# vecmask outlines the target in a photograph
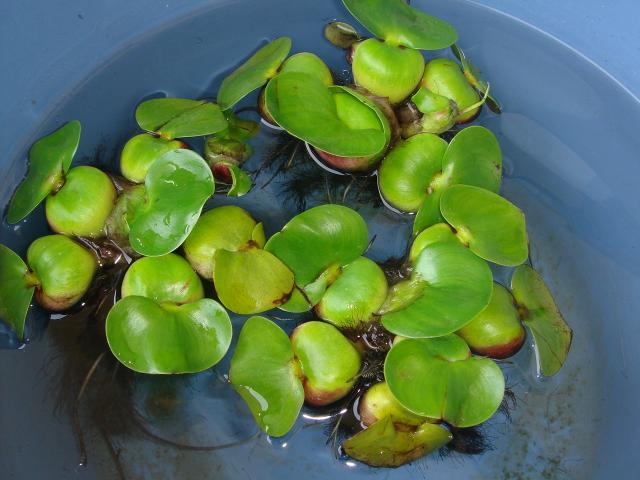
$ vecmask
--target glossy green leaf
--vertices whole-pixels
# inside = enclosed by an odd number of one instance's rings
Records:
[[[413,227],[413,235],[417,235],[425,229],[438,223],[445,222],[440,211],[440,199],[442,192],[442,188],[438,188],[433,190],[430,194],[425,197],[422,204],[418,210],[415,217]]]
[[[311,405],[320,406],[327,405],[336,401],[348,394],[355,382],[361,367],[361,359],[359,353],[351,342],[334,326],[323,322],[311,321],[298,326],[291,335],[291,341],[294,354],[300,363],[306,402]]]
[[[296,285],[303,287],[316,280],[329,266],[336,265],[343,266],[362,255],[368,244],[368,232],[366,223],[357,212],[344,206],[328,204],[315,207],[304,212],[291,219],[280,231],[271,237],[264,248],[271,252],[284,262],[294,273]]]
[[[132,370],[143,373],[160,374],[194,373],[210,368],[222,359],[230,346],[232,335],[232,327],[228,314],[222,306],[213,300],[205,298],[189,304],[179,305],[168,303],[160,304],[147,297],[132,295],[118,301],[108,314],[106,322],[106,336],[111,351],[120,362]]]
[[[448,47],[457,41],[457,33],[454,27],[447,22],[426,14],[412,7],[404,0],[343,0],[343,2],[352,15],[366,28],[376,36],[390,43],[423,50],[438,50]]]
[[[6,246],[0,244],[0,320],[4,320],[12,329],[16,334],[19,340],[24,340],[24,333],[25,321],[34,292],[37,279],[29,277],[29,270],[24,262],[19,256]]]
[[[417,211],[426,196],[430,195],[430,187],[435,175],[439,174],[442,168],[442,160],[447,148],[447,143],[438,136],[431,134],[419,134],[398,143],[389,153],[383,161],[378,171],[378,183],[381,194],[390,205],[402,211],[411,212]]]
[[[316,307],[316,312],[319,317],[339,327],[356,327],[361,323],[369,321],[374,313],[380,308],[386,299],[388,288],[386,278],[381,268],[373,261],[365,257],[360,257],[344,267],[339,275],[322,296]]]
[[[262,317],[251,317],[242,328],[235,351],[232,358],[229,376],[230,382],[247,404],[260,428],[268,434],[275,437],[282,436],[288,432],[296,421],[304,400],[303,384],[299,377],[299,368],[288,337],[276,324]]]
[[[25,218],[31,212],[53,191],[60,186],[70,166],[79,144],[81,132],[81,124],[77,121],[72,121],[57,130],[34,143],[29,152],[29,167],[27,175],[15,192],[10,202],[7,214],[7,220],[10,224],[14,224]]]
[[[144,257],[133,262],[126,272],[122,282],[121,292],[123,298],[130,296],[143,296],[151,299],[159,303],[185,304],[194,302],[204,297],[204,289],[200,279],[189,263],[181,256],[172,253],[157,257]]]
[[[358,403],[358,411],[362,423],[366,426],[370,426],[379,421],[389,417],[393,419],[394,423],[398,423],[404,426],[418,426],[430,420],[425,417],[417,415],[403,407],[392,394],[386,382],[380,382],[369,387]]]
[[[305,73],[315,77],[327,86],[333,85],[333,76],[330,69],[322,59],[316,55],[310,52],[300,52],[288,58],[282,65],[279,73],[296,72]]]
[[[532,268],[527,265],[521,265],[516,269],[512,278],[511,286],[513,294],[518,304],[522,319],[533,335],[539,372],[545,376],[555,375],[561,369],[567,358],[571,345],[573,333],[571,329],[564,320],[549,290],[541,276]]]
[[[522,211],[505,199],[494,193],[484,189],[467,185],[454,185],[443,192],[440,203],[441,211],[447,222],[456,229],[456,235],[478,256],[494,263],[509,266],[515,266],[524,262],[528,256],[528,242],[524,215]]]
[[[48,310],[58,311],[68,309],[80,300],[90,287],[98,266],[98,261],[94,254],[85,247],[65,235],[48,235],[35,240],[29,247],[27,253],[27,262],[39,282],[35,295],[38,303]]]
[[[45,209],[47,219],[50,226],[53,231],[67,235],[95,238],[102,237],[105,232],[105,225],[114,207],[117,195],[113,182],[108,175],[95,167],[85,166],[79,166],[69,170],[63,186],[57,193],[49,195],[46,200]]]
[[[449,225],[444,223],[438,223],[422,231],[414,240],[409,253],[409,260],[413,265],[422,251],[430,245],[439,242],[450,242],[459,243],[458,239]]]
[[[169,140],[146,133],[135,136],[128,140],[123,148],[120,158],[120,168],[123,176],[129,180],[136,183],[143,183],[148,170],[152,163],[164,154],[170,151],[180,148],[185,148],[186,146],[183,142],[176,140]]]
[[[524,342],[526,335],[523,327],[513,298],[510,292],[500,284],[494,283],[493,293],[489,305],[468,324],[456,333],[465,340],[474,353],[481,355],[499,359],[507,358],[518,352]]]
[[[395,285],[389,295],[407,299],[404,305],[395,305],[396,309],[382,315],[382,324],[393,333],[407,337],[439,337],[456,331],[468,323],[489,304],[492,290],[492,275],[488,264],[461,245],[451,242],[441,242],[433,244],[422,250],[415,262],[411,280]],[[416,296],[410,295],[415,291]]]
[[[422,424],[414,430],[398,429],[391,417],[386,417],[364,430],[359,432],[344,442],[342,447],[347,454],[357,460],[374,467],[397,467],[422,457],[446,445],[452,438],[452,434],[442,426],[426,423]]]
[[[226,129],[228,124],[218,105],[204,100],[197,100],[173,98],[159,98],[145,101],[138,106],[135,114],[138,125],[144,130],[157,133],[162,137],[170,140],[178,138],[192,137],[210,135]]]
[[[355,120],[351,115],[340,116],[331,90],[319,80],[304,73],[292,72],[278,75],[269,82],[265,91],[266,108],[273,119],[290,134],[307,142],[316,148],[334,155],[346,157],[357,157],[373,155],[381,152],[387,143],[385,133],[382,127],[372,128],[370,124],[363,126],[353,124]],[[371,109],[367,104],[361,103],[358,109],[367,114]]]
[[[231,163],[225,163],[230,172],[232,179],[232,185],[226,196],[235,197],[239,197],[245,195],[251,190],[253,183],[250,176],[238,166]]]
[[[455,44],[451,46],[451,48],[454,54],[462,64],[464,74],[470,84],[482,94],[488,91],[489,85],[482,77],[480,70],[468,59],[462,50]],[[502,110],[500,104],[493,96],[489,95],[486,100],[487,105],[495,114],[500,114]]]
[[[436,58],[427,63],[423,75],[421,86],[425,87],[434,93],[449,98],[455,102],[459,111],[459,115],[455,118],[457,123],[465,123],[473,119],[478,113],[481,107],[482,103],[480,103],[481,97],[474,87],[470,84],[460,67],[454,60],[443,58]]]
[[[294,275],[273,253],[251,246],[234,252],[222,249],[215,251],[213,277],[217,294],[224,306],[235,313],[248,314],[263,312],[279,306],[287,302],[294,287]]]
[[[231,251],[236,251],[248,246],[251,241],[255,242],[261,249],[265,244],[264,232],[261,226],[243,209],[239,207],[228,205],[209,210],[201,215],[196,224],[184,243],[184,251],[186,257],[196,271],[203,277],[209,280],[213,279],[214,259],[215,252],[220,249]]]
[[[223,110],[228,110],[247,95],[265,84],[268,80],[276,75],[280,66],[290,52],[291,46],[291,39],[287,37],[281,37],[263,46],[244,63],[223,80],[217,95],[217,100]]]
[[[396,343],[387,355],[384,368],[385,378],[393,395],[404,407],[417,414],[433,418],[440,418],[457,427],[469,427],[480,424],[488,419],[496,412],[502,401],[505,388],[504,377],[499,367],[490,359],[471,356],[466,343],[455,334],[442,337],[429,339],[409,339]]]
[[[132,248],[141,255],[150,256],[159,256],[171,252],[180,246],[187,237],[198,219],[204,203],[210,198],[214,191],[214,181],[209,165],[197,154],[189,150],[177,149],[164,155],[154,162],[148,171],[145,181],[148,202],[134,216],[130,224],[130,232],[129,237]]]

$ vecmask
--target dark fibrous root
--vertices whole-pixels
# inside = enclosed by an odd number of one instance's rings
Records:
[[[440,455],[444,457],[454,453],[469,455],[478,455],[493,449],[492,445],[482,427],[478,426],[467,428],[457,428],[450,425],[450,429],[453,435],[451,442],[441,449]]]
[[[505,416],[508,422],[512,421],[511,412],[517,407],[517,399],[516,395],[510,387],[506,387],[505,390],[504,396],[498,411]]]

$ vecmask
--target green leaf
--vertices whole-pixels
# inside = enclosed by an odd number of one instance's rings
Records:
[[[160,374],[194,373],[210,368],[222,359],[230,346],[232,335],[232,327],[228,314],[220,304],[210,299],[202,299],[195,302],[179,306],[171,303],[159,304],[150,298],[132,295],[118,301],[108,314],[106,322],[106,333],[109,346],[115,357],[128,368],[141,373]]]
[[[235,164],[225,162],[224,165],[228,168],[232,178],[232,186],[226,196],[233,197],[239,197],[244,195],[250,191],[253,185],[253,183],[249,175],[243,170]]]
[[[325,152],[342,157],[363,157],[380,153],[387,143],[384,128],[380,125],[375,128],[368,122],[371,115],[371,107],[366,103],[357,102],[357,107],[351,103],[348,114],[339,115],[332,91],[318,79],[303,73],[291,72],[278,75],[269,82],[265,91],[266,108],[273,119],[290,134]],[[363,118],[367,118],[367,125],[354,125],[355,121]],[[374,110],[373,118],[377,118],[377,114]]]
[[[437,58],[427,62],[422,79],[421,86],[427,88],[434,93],[446,97],[455,102],[458,108],[459,113],[455,119],[456,123],[465,123],[472,120],[478,113],[482,105],[480,95],[476,90],[469,82],[458,64],[453,60],[446,58]]]
[[[358,411],[362,424],[366,426],[370,426],[379,421],[389,417],[393,418],[394,423],[398,423],[404,426],[418,426],[431,420],[425,417],[417,415],[403,407],[395,398],[392,394],[386,382],[380,382],[369,387],[358,403]]]
[[[16,190],[10,202],[7,214],[7,223],[14,224],[25,218],[31,212],[53,191],[60,186],[70,166],[79,144],[81,132],[81,124],[77,121],[71,121],[51,134],[40,139],[34,143],[29,152],[29,169],[26,177]]]
[[[35,284],[38,280],[29,277],[29,270],[24,262],[19,256],[6,246],[0,244],[0,320],[4,320],[12,329],[16,334],[19,340],[24,340],[24,330],[26,318],[35,289]]]
[[[373,261],[365,257],[360,257],[345,266],[335,281],[329,286],[316,307],[316,312],[319,317],[339,327],[355,327],[362,323],[370,320],[372,316],[382,305],[386,299],[388,288],[386,278],[381,268]]]
[[[151,299],[159,303],[185,304],[194,302],[204,297],[204,289],[200,279],[189,263],[181,256],[172,253],[157,257],[147,257],[141,258],[132,263],[124,276],[121,289],[123,298],[130,296],[143,296]]]
[[[414,240],[409,253],[409,261],[413,264],[415,263],[420,253],[428,246],[438,242],[451,242],[460,243],[449,225],[445,223],[438,223],[422,231]]]
[[[164,155],[154,162],[148,171],[145,181],[148,202],[136,213],[130,225],[129,237],[132,248],[141,255],[150,256],[159,256],[171,252],[180,246],[187,237],[198,219],[204,203],[210,198],[214,191],[214,180],[209,166],[199,155],[189,150],[177,149]]]
[[[244,249],[233,252],[222,249],[215,252],[214,261],[213,279],[219,299],[229,310],[241,314],[252,314],[266,311],[286,303],[289,298],[294,287],[294,279],[293,274],[275,255],[252,245]]]
[[[282,65],[279,73],[296,72],[305,73],[315,77],[327,86],[333,85],[333,76],[330,69],[320,57],[310,52],[300,52],[288,58]]]
[[[152,163],[164,154],[170,151],[180,148],[187,148],[183,142],[175,140],[168,140],[145,133],[134,136],[128,140],[123,149],[120,158],[120,168],[123,176],[129,180],[136,183],[140,183],[144,182],[147,172]]]
[[[492,297],[488,306],[468,324],[456,333],[465,340],[474,353],[481,355],[499,359],[507,358],[518,352],[524,342],[526,335],[516,308],[514,300],[510,292],[500,284],[494,283]]]
[[[247,95],[265,84],[268,80],[276,75],[280,66],[291,50],[291,39],[287,37],[281,37],[263,46],[244,63],[223,80],[217,95],[217,100],[223,110],[228,110]]]
[[[413,235],[417,235],[425,229],[438,223],[445,222],[440,211],[440,199],[442,192],[442,188],[436,188],[430,194],[426,196],[422,204],[418,210],[415,217],[413,227]]]
[[[303,384],[299,377],[299,368],[294,356],[292,347],[288,337],[276,324],[262,317],[251,317],[245,324],[240,333],[238,343],[231,361],[229,377],[231,383],[247,404],[260,428],[269,435],[276,437],[285,435],[296,421],[304,400]]]
[[[173,98],[160,98],[144,101],[138,106],[135,114],[138,125],[144,130],[157,133],[162,137],[169,140],[180,138],[210,135],[226,129],[228,124],[218,105],[202,100],[197,100]]]
[[[567,358],[571,345],[573,333],[571,329],[564,320],[549,290],[541,276],[532,268],[527,265],[521,265],[516,269],[512,278],[511,287],[525,325],[530,329],[534,339],[536,348],[536,355],[539,371],[543,376],[553,376],[560,370]]]
[[[387,355],[384,368],[385,378],[393,395],[404,407],[417,414],[433,418],[439,418],[457,427],[463,428],[480,424],[490,418],[496,411],[502,402],[505,388],[504,377],[499,367],[490,359],[470,356],[469,350],[464,340],[454,334],[442,337],[430,339],[407,339],[394,345]]]
[[[489,84],[483,79],[480,71],[466,56],[462,50],[455,44],[451,46],[451,48],[454,54],[462,64],[464,74],[469,82],[480,94],[484,95],[489,88]],[[496,114],[501,114],[502,109],[498,101],[493,96],[489,95],[487,98],[486,102],[489,108]]]
[[[383,314],[382,319],[383,326],[393,333],[407,337],[439,337],[456,331],[468,323],[489,304],[492,290],[492,275],[488,264],[461,245],[451,242],[439,242],[431,245],[422,250],[415,263],[410,282],[405,283],[409,292],[416,290],[417,294],[414,298],[397,286],[389,295],[415,300],[402,306],[396,305],[396,310]]]
[[[525,220],[523,212],[510,202],[496,194],[484,189],[467,185],[454,185],[443,192],[440,203],[441,211],[446,220],[456,229],[456,235],[478,256],[494,263],[507,266],[515,266],[524,262],[528,256],[528,244]]]
[[[291,341],[294,354],[300,363],[302,373],[304,380],[305,401],[310,405],[319,406],[327,405],[336,401],[347,395],[353,386],[361,367],[361,359],[360,354],[349,340],[334,326],[323,322],[311,321],[298,326],[291,335]]]
[[[453,438],[451,433],[442,426],[426,423],[419,426],[415,430],[397,429],[392,417],[386,417],[348,439],[343,443],[342,447],[347,454],[357,460],[374,467],[397,467],[417,459],[444,446]]]
[[[63,235],[48,235],[35,240],[29,247],[27,253],[27,261],[36,278],[39,279],[39,285],[36,291],[36,298],[39,304],[49,310],[57,311],[66,310],[78,302],[90,287],[98,266],[98,261],[93,253],[77,242]]]
[[[394,207],[407,212],[416,212],[426,197],[430,195],[430,187],[435,175],[441,173],[443,157],[447,149],[447,142],[436,135],[426,133],[413,136],[406,140],[399,142],[389,153],[383,161],[378,171],[378,182],[380,191],[386,201]]]
[[[457,33],[453,26],[444,21],[426,14],[408,5],[405,0],[343,0],[343,2],[352,15],[366,28],[376,36],[390,43],[423,50],[437,50],[449,47],[457,41]]]
[[[329,267],[336,264],[342,266],[354,260],[363,254],[368,244],[368,232],[366,223],[357,212],[344,206],[327,204],[315,207],[296,216],[285,225],[282,230],[271,237],[265,246],[266,250],[271,252],[284,262],[294,273],[296,285],[302,288],[314,281]]]

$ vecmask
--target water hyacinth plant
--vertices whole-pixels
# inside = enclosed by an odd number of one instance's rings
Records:
[[[496,136],[482,125],[458,126],[475,120],[485,102],[495,115],[502,110],[479,71],[456,44],[459,38],[453,26],[414,8],[403,0],[343,0],[345,7],[374,37],[366,38],[340,19],[327,24],[323,35],[333,44],[347,51],[353,82],[341,80],[318,55],[307,51],[292,53],[292,39],[284,36],[264,44],[222,80],[219,90],[205,99],[155,98],[141,102],[134,111],[139,130],[124,144],[119,159],[120,172],[108,172],[89,165],[71,166],[80,142],[81,124],[74,120],[32,144],[26,177],[16,190],[5,215],[8,223],[22,222],[44,200],[46,220],[54,234],[34,240],[24,258],[0,244],[0,316],[21,343],[29,340],[29,311],[33,301],[50,312],[67,312],[72,306],[95,321],[105,348],[82,386],[83,390],[104,354],[133,372],[157,375],[194,374],[225,365],[222,361],[231,350],[227,385],[243,399],[263,434],[281,438],[293,429],[303,410],[330,412],[333,439],[340,439],[340,452],[373,467],[398,467],[454,443],[461,431],[487,423],[503,404],[506,388],[502,362],[532,344],[539,376],[555,376],[567,360],[573,336],[542,276],[530,264],[526,214],[502,195],[502,152]],[[374,241],[363,215],[370,205],[341,205],[328,191],[327,202],[319,202],[273,227],[252,216],[250,200],[261,169],[248,173],[260,124],[244,115],[251,110],[296,148],[306,143],[310,171],[328,185],[334,179],[370,180],[374,197],[383,200],[391,222],[412,214],[413,230],[404,259],[379,264],[368,250]],[[121,275],[115,275],[102,249],[117,251]],[[495,265],[512,276],[508,287],[494,280]],[[424,58],[423,52],[450,48],[454,57]],[[208,204],[216,190],[229,196],[224,206]],[[191,137],[203,137],[201,149],[184,142]],[[355,415],[350,429],[340,426],[345,415]],[[89,295],[103,295],[93,310]],[[232,320],[240,332],[234,346]],[[104,278],[111,278],[113,288],[104,288]]]

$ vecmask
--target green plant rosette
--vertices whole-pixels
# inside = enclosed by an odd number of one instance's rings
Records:
[[[31,275],[27,266],[20,256],[4,245],[0,244],[0,320],[4,320],[15,333],[20,341],[24,340],[26,318],[38,280]]]
[[[557,374],[566,361],[571,345],[573,333],[563,318],[548,288],[543,279],[534,269],[527,265],[520,265],[514,272],[511,283],[512,292],[525,325],[529,328],[533,336],[539,373],[545,376],[552,376]]]
[[[381,42],[374,38],[355,44],[353,48],[352,67],[355,83],[367,89],[372,93],[381,97],[387,97],[392,104],[398,104],[407,98],[416,88],[421,80],[425,68],[424,58],[420,52],[411,48],[405,48],[385,42]]]
[[[362,424],[369,427],[379,421],[389,417],[393,419],[394,423],[398,423],[405,426],[418,426],[428,421],[426,417],[417,415],[403,407],[395,398],[391,392],[386,382],[382,382],[374,384],[370,387],[361,398],[358,405],[358,412],[360,416]]]
[[[137,253],[147,256],[160,256],[173,251],[181,245],[188,236],[198,219],[205,202],[210,198],[214,191],[214,181],[209,165],[197,154],[189,150],[179,149],[167,153],[155,161],[150,168],[145,179],[146,202],[128,217],[129,239],[131,246]]]
[[[366,28],[377,37],[381,38],[392,44],[423,50],[437,50],[449,47],[457,41],[457,33],[453,26],[444,21],[426,14],[410,6],[403,0],[343,0],[343,2],[352,15]]]
[[[395,425],[393,417],[386,417],[348,439],[341,445],[345,452],[351,457],[373,467],[397,467],[420,458],[442,447],[452,440],[452,435],[448,430],[441,426],[428,423],[424,423],[414,429],[408,430],[404,427],[400,429]]]
[[[264,46],[254,53],[250,58],[223,80],[217,95],[217,100],[222,110],[228,110],[250,93],[264,85],[268,80],[276,75],[280,66],[285,60],[291,49],[291,39],[287,37],[280,37]]]
[[[489,305],[468,324],[456,333],[467,342],[472,351],[476,354],[498,359],[508,358],[518,352],[522,346],[526,337],[514,300],[510,292],[500,284],[494,283],[492,296]]]
[[[488,190],[468,185],[454,185],[446,189],[443,193],[440,200],[440,207],[443,217],[456,229],[456,235],[470,250],[483,259],[498,264],[508,266],[516,266],[523,263],[528,257],[528,242],[525,219],[523,212],[507,200],[500,196]]]
[[[169,254],[162,257],[141,258],[132,264],[123,279],[122,297],[109,312],[106,322],[107,341],[114,356],[123,364],[134,371],[151,374],[195,373],[210,368],[222,359],[230,346],[232,335],[231,321],[225,309],[213,300],[205,298],[201,282],[186,260],[176,254]]]
[[[145,101],[136,107],[135,117],[140,128],[148,132],[153,132],[165,139],[170,140],[177,138],[204,136],[214,134],[227,128],[228,124],[219,106],[205,100],[197,100],[174,98],[159,98]]]
[[[421,118],[415,120],[407,125],[403,125],[403,137],[408,137],[420,133],[427,133],[440,134],[449,130],[455,125],[459,110],[457,104],[452,100],[444,96],[435,93],[424,87],[420,87],[415,94],[411,97],[411,101],[415,107],[421,114]]]
[[[271,237],[264,248],[280,259],[294,273],[296,286],[301,290],[311,286],[317,280],[321,281],[315,287],[315,295],[310,296],[318,299],[309,308],[319,301],[322,294],[330,282],[326,282],[321,276],[326,270],[346,265],[361,256],[368,246],[368,231],[366,223],[357,212],[347,207],[329,204],[312,208],[294,217],[277,233]]]
[[[96,168],[88,166],[79,166],[71,169],[66,176],[63,186],[56,193],[52,193],[46,198],[45,208],[47,220],[52,230],[66,235],[96,238],[104,236],[105,232],[105,225],[114,207],[117,196],[115,186],[108,175]]]
[[[502,153],[498,142],[494,134],[489,130],[480,126],[471,126],[462,130],[451,140],[442,160],[442,174],[434,176],[427,188],[427,192],[414,220],[413,232],[415,236],[429,226],[444,221],[440,211],[440,197],[445,188],[452,185],[463,184],[479,187],[497,193],[500,189],[502,174]]]
[[[295,72],[299,72],[308,74],[317,78],[324,84],[327,86],[333,85],[333,76],[330,69],[322,59],[316,55],[310,52],[300,52],[288,58],[282,65],[280,69],[280,73]]]
[[[46,309],[56,311],[66,310],[78,302],[87,291],[91,284],[98,266],[97,258],[88,250],[75,241],[63,235],[49,235],[35,240],[29,247],[27,251],[27,262],[33,274],[39,283],[35,293],[38,303]]]
[[[135,136],[128,140],[123,148],[120,158],[120,167],[122,175],[127,179],[135,183],[143,183],[149,168],[152,163],[167,152],[181,148],[187,148],[183,142],[176,140],[168,140],[164,138],[151,135],[147,133],[143,133]]]
[[[278,437],[286,434],[294,425],[304,401],[304,391],[301,379],[299,365],[295,358],[291,343],[287,335],[274,323],[262,317],[255,316],[248,319],[241,330],[236,348],[231,361],[229,380],[235,389],[247,404],[260,428],[270,436]]]
[[[495,362],[490,359],[472,356],[466,343],[455,334],[431,339],[407,339],[396,343],[386,356],[384,370],[385,378],[394,397],[407,409],[417,414],[436,419],[441,419],[459,428],[475,426],[489,419],[498,409],[504,396],[505,384],[502,372]]]
[[[276,123],[290,134],[325,152],[342,157],[365,157],[378,154],[383,151],[387,143],[386,133],[383,128],[373,128],[369,126],[353,128],[354,119],[339,114],[332,90],[315,77],[299,72],[281,73],[269,81],[264,93],[266,110]],[[371,107],[363,101],[360,106],[361,111],[366,113]]]
[[[29,167],[27,175],[15,192],[8,207],[7,218],[8,223],[14,224],[25,218],[31,212],[52,192],[59,187],[70,167],[80,141],[81,129],[80,121],[72,121],[57,130],[34,143],[29,152]]]
[[[342,398],[349,393],[355,382],[361,367],[361,357],[353,344],[334,326],[323,322],[313,321],[304,323],[296,328],[291,335],[291,342],[294,354],[300,364],[306,402],[311,405],[318,406],[328,405]]]
[[[453,60],[442,58],[437,58],[428,62],[425,68],[421,83],[421,86],[428,88],[431,92],[448,98],[454,101],[461,113],[455,119],[456,123],[464,123],[474,118],[477,114],[481,107],[467,109],[480,101],[481,97],[474,87],[471,85],[457,63]]]
[[[345,266],[335,280],[326,290],[315,308],[317,314],[320,318],[333,324],[340,328],[356,327],[362,323],[370,321],[373,315],[384,304],[388,291],[387,281],[383,271],[375,262],[365,257],[360,257]]]
[[[217,250],[237,251],[248,246],[252,242],[262,249],[265,243],[264,231],[261,223],[257,223],[245,210],[239,207],[230,205],[215,208],[203,213],[198,220],[190,234],[185,241],[183,247],[186,258],[197,272],[204,278],[212,280],[215,266],[215,254]]]
[[[468,323],[489,304],[493,287],[491,270],[486,262],[461,245],[453,242],[436,242],[423,249],[414,263],[411,278],[400,282],[391,288],[386,302],[379,312],[382,316],[382,322],[386,329],[397,335],[414,338],[439,337],[457,331]]]

